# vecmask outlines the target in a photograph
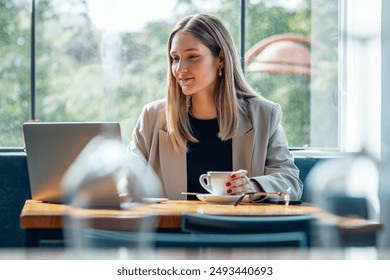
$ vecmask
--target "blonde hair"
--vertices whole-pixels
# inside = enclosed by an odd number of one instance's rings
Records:
[[[188,116],[188,110],[190,103],[190,98],[183,94],[180,86],[171,72],[171,66],[170,51],[173,38],[177,32],[185,32],[193,35],[209,48],[212,54],[217,58],[221,50],[224,55],[224,66],[222,70],[222,74],[218,81],[215,96],[215,100],[218,122],[220,131],[218,135],[221,140],[227,140],[233,137],[238,125],[238,110],[241,110],[238,100],[258,96],[245,80],[238,58],[231,35],[222,22],[217,18],[213,16],[204,14],[197,14],[185,17],[178,22],[170,34],[168,41],[168,84],[166,116],[167,116],[167,126],[168,134],[176,151],[187,151],[187,141],[197,142],[197,139],[193,136]]]

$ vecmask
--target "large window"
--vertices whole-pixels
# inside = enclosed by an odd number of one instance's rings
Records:
[[[22,146],[22,133],[21,124],[25,121],[29,119],[30,109],[30,32],[31,28],[30,21],[31,18],[30,1],[21,1],[0,1],[0,146]]]
[[[290,147],[305,149],[338,149],[338,35],[338,1],[311,0],[313,1],[251,1],[247,8],[247,42],[248,52],[258,47],[258,53],[248,64],[246,72],[249,80],[256,89],[267,98],[279,103],[284,111],[283,124]]]
[[[167,63],[166,50],[167,37],[175,22],[183,16],[199,12],[215,14],[225,22],[232,34],[243,63],[246,76],[253,87],[265,97],[280,104],[284,112],[283,123],[290,146],[301,149],[322,149],[339,151],[346,136],[340,132],[345,126],[340,86],[340,80],[344,56],[340,56],[340,48],[343,39],[341,28],[345,15],[345,0],[298,0],[292,1],[270,0],[215,0],[168,0],[160,1],[148,0],[138,1],[116,0],[35,0],[35,36],[32,42],[35,49],[35,78],[31,79],[31,35],[32,23],[31,0],[3,0],[0,5],[0,147],[23,147],[22,123],[32,118],[42,121],[80,121],[113,120],[120,121],[125,142],[131,141],[131,133],[141,109],[146,103],[165,96]],[[279,52],[278,60],[265,61],[276,45],[270,44],[257,50],[251,61],[244,59],[258,46],[275,38],[284,38],[278,43],[293,43],[304,55],[301,60],[285,61]],[[280,66],[294,68],[305,67],[304,71],[282,71]],[[259,67],[259,61],[264,65],[270,62],[270,67]],[[305,38],[300,41],[293,38]],[[35,102],[31,102],[31,93]]]

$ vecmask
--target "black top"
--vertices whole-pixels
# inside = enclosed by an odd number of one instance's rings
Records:
[[[190,115],[189,118],[194,135],[199,141],[198,143],[189,142],[187,143],[188,149],[186,161],[187,165],[187,192],[207,193],[207,191],[200,185],[199,180],[200,175],[208,172],[209,171],[232,171],[232,140],[222,141],[218,136],[219,128],[217,119],[207,120],[200,120],[195,118]],[[198,199],[194,196],[188,196],[188,199]]]

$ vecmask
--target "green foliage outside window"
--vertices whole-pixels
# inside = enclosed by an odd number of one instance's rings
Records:
[[[59,8],[64,1],[40,0],[36,7],[36,118],[42,121],[72,121],[117,120],[121,122],[123,135],[127,142],[131,137],[131,131],[143,106],[148,102],[165,96],[167,64],[166,59],[166,41],[173,24],[186,13],[209,12],[218,16],[226,23],[233,36],[239,50],[239,39],[240,10],[239,1],[231,0],[215,1],[218,5],[210,11],[201,10],[204,3],[209,0],[189,1],[178,0],[175,11],[169,20],[149,21],[141,31],[115,33],[97,29],[93,25],[89,16],[87,2],[80,0],[69,0],[66,10]],[[17,0],[4,0],[0,5],[0,146],[23,146],[21,124],[29,119],[30,108],[30,1]],[[310,144],[310,80],[304,77],[282,76],[247,72],[248,79],[255,89],[268,98],[281,104],[284,114],[283,123],[291,146],[302,146]],[[266,37],[281,33],[298,33],[310,37],[311,19],[311,10],[310,1],[304,0],[296,10],[287,9],[269,0],[247,1],[246,50]]]

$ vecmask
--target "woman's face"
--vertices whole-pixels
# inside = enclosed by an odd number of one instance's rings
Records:
[[[172,73],[181,87],[184,95],[205,94],[213,94],[215,89],[216,84],[218,77],[218,57],[214,57],[209,49],[198,39],[189,33],[179,32],[174,35],[172,40],[170,52],[171,60],[172,60],[171,69]]]

